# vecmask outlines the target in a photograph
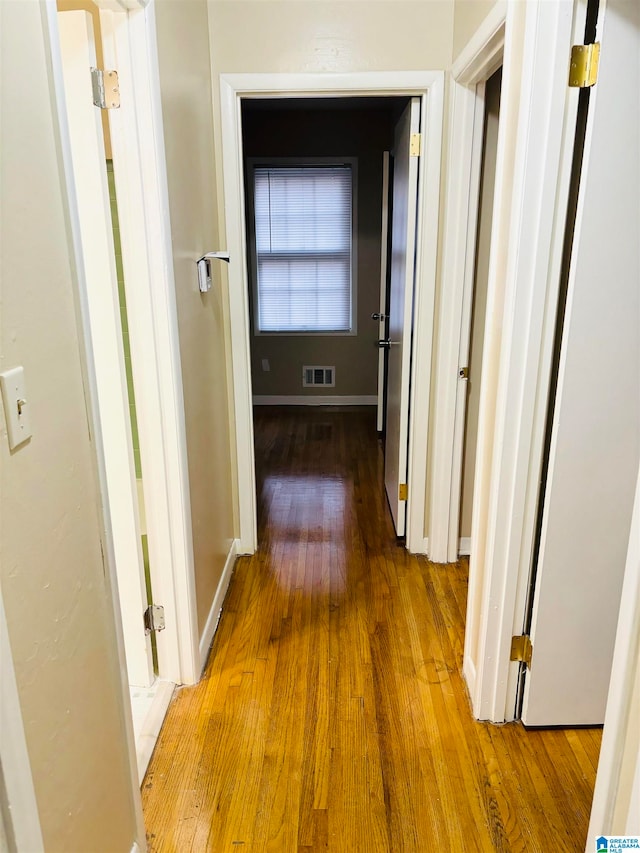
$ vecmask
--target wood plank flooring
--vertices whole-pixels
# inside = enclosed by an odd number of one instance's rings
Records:
[[[396,540],[382,489],[382,455],[371,410],[259,409],[255,412],[260,550],[252,557],[238,560],[204,678],[198,686],[179,690],[170,708],[142,789],[150,853],[224,851],[332,851],[336,853],[402,851],[583,851],[600,744],[599,730],[526,731],[518,724],[494,726],[473,721],[461,672],[467,576],[467,561],[442,567],[408,554]]]

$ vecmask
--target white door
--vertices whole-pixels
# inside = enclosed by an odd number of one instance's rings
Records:
[[[522,719],[531,726],[601,724],[604,718],[638,465],[640,426],[640,262],[639,257],[640,199],[640,6],[636,0],[608,0],[600,18],[601,59],[598,80],[591,94],[569,278],[569,287],[562,344],[531,631],[534,657],[525,684]]]
[[[387,291],[388,275],[389,218],[390,152],[386,151],[383,154],[382,218],[381,237],[381,262],[379,311],[372,315],[372,319],[377,320],[379,340],[386,338]],[[381,347],[378,352],[377,418],[377,431],[382,432],[384,428],[385,410],[386,350]]]
[[[413,97],[398,122],[395,129],[392,216],[391,261],[391,280],[388,317],[388,362],[387,385],[385,461],[385,487],[397,535],[405,535],[406,513],[406,500],[399,497],[399,487],[407,482],[411,339],[415,261],[418,177],[419,158],[411,154],[411,136],[420,132],[420,100]]]
[[[92,22],[89,13],[82,11],[68,11],[58,15],[67,114],[73,163],[73,174],[80,218],[81,250],[84,268],[78,272],[85,277],[91,333],[90,347],[95,365],[100,422],[106,467],[107,494],[105,498],[112,529],[129,683],[138,686],[149,686],[154,678],[150,638],[145,634],[143,616],[147,605],[127,384],[123,353],[123,343],[103,134],[100,110],[93,105],[90,68],[96,64]]]

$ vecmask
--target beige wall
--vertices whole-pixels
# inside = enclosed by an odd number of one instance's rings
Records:
[[[442,69],[450,66],[453,29],[453,0],[429,0],[425,2],[410,0],[380,0],[370,3],[354,0],[331,2],[284,0],[210,0],[213,63],[215,72],[310,72]]]
[[[472,37],[498,0],[455,0],[455,16],[453,40],[453,59],[455,60],[468,41]]]
[[[107,586],[101,557],[98,499],[93,452],[90,444],[74,300],[74,290],[49,87],[41,4],[33,2],[2,2],[0,6],[2,192],[1,227],[2,247],[0,361],[3,369],[24,365],[33,432],[32,441],[9,453],[3,411],[0,417],[0,558],[2,590],[35,789],[47,853],[78,851],[129,852],[135,838],[133,791],[125,745],[122,697],[111,593]]]
[[[205,252],[220,248],[215,215],[215,188],[210,65],[206,0],[157,0],[156,9],[164,133],[166,150],[171,223],[185,408],[195,564],[197,606],[199,629],[202,634],[234,534],[230,436],[226,373],[227,359],[224,292],[217,277],[210,292],[202,295],[198,289],[195,261]],[[214,267],[214,277],[221,271]]]
[[[471,537],[473,489],[478,431],[479,403],[487,294],[492,215],[496,165],[497,143],[501,82],[501,71],[497,71],[487,82],[485,98],[485,120],[482,169],[478,218],[476,265],[475,277],[467,406],[465,430],[460,523],[460,537]]]
[[[252,335],[252,369],[253,393],[259,395],[376,395],[378,351],[376,347],[378,324],[371,320],[371,314],[379,309],[382,188],[382,167],[383,151],[393,146],[393,116],[390,110],[284,110],[247,112],[243,121],[246,157],[357,156],[357,194],[354,204],[357,226],[357,335]],[[335,365],[335,384],[332,388],[303,388],[302,383],[302,365]],[[262,358],[268,358],[270,365],[269,373],[262,371]]]

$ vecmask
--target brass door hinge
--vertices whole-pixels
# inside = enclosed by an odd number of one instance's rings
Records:
[[[408,489],[407,484],[399,484],[399,490],[398,488],[399,496],[399,501],[406,501],[408,497]]]
[[[569,86],[583,88],[592,86],[596,83],[598,74],[600,49],[600,42],[587,45],[573,45],[571,52],[571,58],[569,76]]]
[[[102,109],[111,109],[120,108],[120,97],[118,72],[114,70],[104,70],[96,68],[91,68],[91,74],[94,105]]]
[[[463,367],[459,369],[458,377],[462,379],[468,379],[469,377],[469,368],[467,367]]]
[[[410,156],[415,157],[420,157],[421,137],[421,133],[412,133],[410,139]]]
[[[531,667],[532,651],[532,644],[529,636],[526,635],[512,636],[510,660],[512,661],[523,662],[529,668]]]

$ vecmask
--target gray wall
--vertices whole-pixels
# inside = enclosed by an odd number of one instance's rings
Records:
[[[377,324],[369,318],[379,305],[381,215],[382,203],[382,153],[391,146],[393,121],[390,109],[315,109],[245,109],[243,119],[245,156],[250,157],[350,156],[358,158],[356,215],[358,228],[357,249],[357,335],[290,336],[286,335],[252,335],[252,379],[254,395],[375,395],[377,388]],[[302,388],[302,367],[306,365],[335,365],[336,388]],[[270,372],[263,372],[261,362],[264,357],[270,361]]]

